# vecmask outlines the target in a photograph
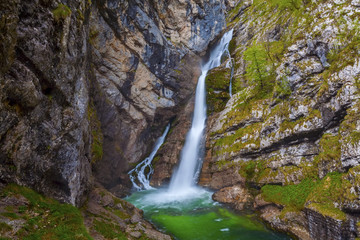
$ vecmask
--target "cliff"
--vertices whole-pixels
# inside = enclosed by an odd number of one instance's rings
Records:
[[[127,174],[133,165],[143,159],[150,150],[154,141],[169,121],[179,116],[194,90],[200,60],[198,55],[205,51],[207,46],[225,27],[225,18],[222,1],[95,1],[75,0],[71,1],[1,1],[1,21],[0,116],[0,180],[4,183],[15,182],[35,189],[58,200],[79,206],[83,203],[94,182],[98,182],[119,196],[123,196],[129,192],[131,186]]]
[[[207,79],[209,114],[206,146],[207,150],[200,183],[218,191],[212,198],[229,203],[238,210],[248,206],[253,207],[261,212],[261,217],[273,227],[293,234],[301,239],[353,239],[359,235],[358,225],[359,199],[358,179],[360,140],[359,109],[360,44],[359,22],[360,4],[356,1],[324,1],[320,2],[300,1],[242,1],[227,15],[228,29],[234,28],[234,37],[229,47],[231,57],[226,60],[219,68],[212,70]],[[233,98],[229,96],[229,83],[232,71]]]

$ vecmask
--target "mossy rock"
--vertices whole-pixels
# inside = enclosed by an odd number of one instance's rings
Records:
[[[54,18],[56,22],[59,22],[64,20],[71,15],[72,12],[70,8],[67,6],[63,4],[59,4],[57,8],[52,11]]]
[[[90,103],[88,107],[87,113],[88,117],[89,125],[90,123],[92,141],[91,144],[91,162],[94,163],[102,159],[103,155],[103,135],[101,129],[101,125],[100,121],[97,116],[96,110],[93,104],[94,103]]]
[[[226,104],[230,97],[229,93],[229,89],[231,74],[231,69],[224,67],[220,67],[210,70],[206,78],[207,103],[208,114],[221,111],[225,108]]]

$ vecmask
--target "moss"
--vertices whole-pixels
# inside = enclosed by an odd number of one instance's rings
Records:
[[[23,228],[17,232],[17,237],[21,239],[92,239],[85,228],[83,217],[79,209],[69,204],[62,204],[52,199],[44,197],[32,190],[25,187],[21,187],[17,185],[11,184],[4,188],[2,196],[4,195],[23,196],[28,200],[29,204],[21,206],[21,212],[19,206],[17,213],[7,214],[2,215],[11,219],[24,219],[26,222]]]
[[[254,150],[259,148],[260,144],[259,134],[256,134],[260,131],[261,125],[261,123],[256,123],[237,130],[236,130],[234,134],[221,138],[216,141],[215,146],[217,146],[221,148],[214,153],[217,155],[233,152],[238,152],[245,147]]]
[[[118,209],[108,208],[110,207],[106,207],[104,208],[113,213],[122,219],[129,219],[130,217],[130,215],[126,213],[125,212]]]
[[[252,160],[244,162],[241,162],[240,165],[239,174],[244,177],[245,177],[247,182],[258,182],[260,177],[262,177],[264,173],[265,172],[270,169],[266,169],[266,163],[265,161],[260,159],[261,160]]]
[[[63,4],[59,4],[57,8],[52,11],[54,18],[56,22],[59,22],[64,20],[71,15],[72,12],[70,8],[67,6]]]
[[[226,104],[230,97],[229,93],[230,75],[231,69],[227,68],[217,68],[210,71],[206,77],[207,103],[207,108],[208,114],[215,112],[220,112],[225,108]]]
[[[319,165],[325,166],[323,165],[330,163],[333,165],[334,161],[337,165],[341,164],[340,160],[341,154],[341,145],[339,141],[340,139],[340,135],[324,134],[320,140],[319,144],[320,148],[320,154],[315,157],[314,160],[314,165],[320,166]]]
[[[89,34],[89,41],[92,46],[96,46],[97,44],[97,39],[100,33],[97,29],[93,28],[91,28]]]
[[[310,123],[315,119],[321,119],[321,115],[320,111],[316,109],[312,109],[312,111],[306,117],[302,117],[299,119],[298,119],[295,121],[286,120],[281,123],[279,131],[282,132],[289,131],[293,131],[294,128],[298,125],[302,125],[306,128],[308,127],[307,125],[310,121]]]
[[[76,13],[77,11],[77,19],[81,21],[84,21],[85,18],[81,10],[79,9],[77,9]]]
[[[19,217],[16,213],[12,212],[5,212],[1,213],[1,215],[8,218],[13,220],[14,219],[19,219]]]
[[[115,224],[108,222],[101,221],[95,220],[94,222],[95,230],[106,238],[111,239],[115,239],[122,240],[120,239],[126,240],[127,238],[125,234],[121,232]]]
[[[0,222],[0,233],[3,234],[12,230],[12,227],[4,222]]]
[[[236,44],[236,38],[233,38],[229,43],[228,49],[231,56],[233,56],[235,52],[237,45],[236,46],[237,42]]]
[[[88,107],[87,114],[88,112],[88,119],[90,124],[92,140],[91,145],[91,162],[94,163],[102,159],[103,155],[103,135],[101,129],[101,124],[97,116],[95,107],[91,102]]]
[[[339,209],[334,207],[333,204],[329,203],[326,204],[322,203],[311,203],[308,207],[318,212],[324,216],[327,216],[335,219],[342,220],[342,221],[346,220],[346,214]]]
[[[269,202],[272,202],[290,207],[299,210],[303,209],[308,196],[315,186],[317,182],[313,179],[304,179],[300,184],[294,185],[283,186],[271,185],[266,185],[261,188],[263,199]]]
[[[310,195],[309,196],[307,200],[315,203],[319,203],[326,204],[326,203],[333,204],[336,202],[342,202],[342,201],[346,195],[346,189],[351,187],[351,183],[347,180],[345,178],[345,174],[343,173],[329,173],[320,181],[319,182]]]
[[[357,197],[348,191],[352,185],[345,177],[345,174],[339,173],[328,173],[323,179],[311,178],[307,178],[297,185],[278,186],[272,185],[264,185],[261,190],[264,200],[275,203],[298,210],[302,210],[305,206],[313,209],[326,216],[342,220],[345,220],[346,214],[339,209],[335,207],[333,203],[340,203],[344,201],[344,199],[353,199]]]

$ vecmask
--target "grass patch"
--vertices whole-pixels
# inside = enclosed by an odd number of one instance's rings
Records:
[[[105,237],[106,238],[111,239],[126,240],[127,238],[125,234],[123,233],[118,229],[117,230],[117,226],[112,223],[105,222],[101,221],[95,220],[94,224],[95,228],[95,230]]]
[[[345,177],[346,174],[340,173],[328,173],[323,179],[309,178],[304,179],[302,182],[296,185],[279,186],[273,185],[264,185],[261,190],[264,200],[282,205],[288,208],[299,211],[306,207],[310,208],[325,216],[327,216],[341,220],[346,220],[346,214],[334,205],[336,203],[340,203],[344,201],[344,199],[353,199],[355,196],[348,190],[353,186]]]
[[[23,228],[17,232],[17,237],[21,239],[76,239],[81,240],[92,239],[85,228],[83,221],[83,217],[79,209],[69,204],[62,204],[55,200],[43,197],[43,196],[28,188],[19,186],[14,184],[9,184],[3,191],[8,195],[13,195],[15,196],[22,195],[29,201],[29,205],[19,207],[19,214],[11,213],[4,213],[6,217],[19,219],[20,218],[25,219],[26,222]]]
[[[261,188],[262,195],[267,202],[272,202],[290,207],[297,210],[302,210],[307,198],[316,185],[316,180],[309,178],[303,180],[300,184],[294,185],[283,186],[273,185],[266,185]]]

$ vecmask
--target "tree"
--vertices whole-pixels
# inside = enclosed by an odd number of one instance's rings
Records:
[[[269,64],[268,59],[265,48],[261,45],[254,45],[250,47],[244,52],[244,57],[245,61],[247,61],[246,73],[246,77],[253,83],[259,85],[261,90],[265,89],[264,88],[266,78],[270,75],[267,71],[267,68]]]

